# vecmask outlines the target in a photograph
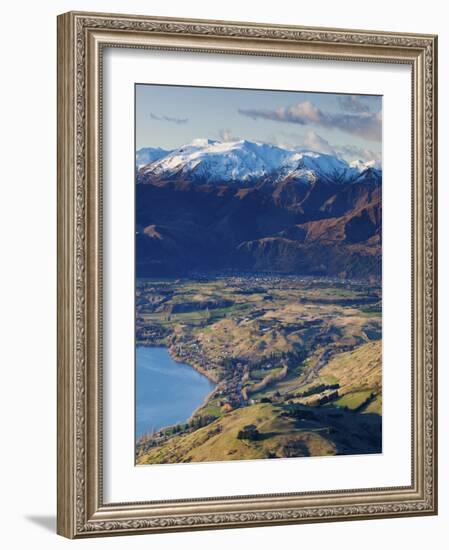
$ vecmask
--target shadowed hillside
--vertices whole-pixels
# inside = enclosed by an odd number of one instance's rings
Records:
[[[188,153],[191,148],[197,156],[185,153],[159,158],[160,150],[156,151],[156,160],[139,168],[136,180],[136,229],[137,273],[138,277],[187,275],[191,271],[237,270],[361,278],[381,276],[381,171],[371,167],[353,168],[341,160],[328,155],[291,153],[282,149],[250,142],[240,142],[230,151],[216,155],[217,142],[185,147]],[[256,148],[259,156],[249,154]],[[236,151],[243,157],[234,158]]]

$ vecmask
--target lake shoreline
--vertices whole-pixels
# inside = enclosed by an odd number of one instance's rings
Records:
[[[160,343],[151,345],[140,342],[136,345],[136,349],[139,347],[149,349],[164,349],[172,361],[180,365],[189,367],[202,376],[207,379],[209,383],[215,385],[205,396],[200,404],[196,407],[193,410],[185,420],[186,421],[178,421],[161,426],[157,431],[163,430],[183,423],[189,423],[198,412],[200,410],[207,405],[217,389],[218,382],[214,376],[206,372],[205,369],[198,365],[185,362],[183,358],[178,357],[171,347]],[[136,433],[136,442],[143,438],[147,432],[143,432],[138,437]]]
[[[187,421],[187,423],[189,423],[199,411],[207,405],[213,396],[218,386],[214,386],[216,387],[208,393],[204,399],[203,403],[194,410],[190,416]]]
[[[180,363],[187,364],[192,368],[207,378],[211,382],[216,385],[205,397],[201,405],[198,406],[192,413],[186,422],[190,422],[197,413],[208,404],[216,390],[218,386],[219,382],[216,377],[209,372],[201,366],[194,363],[185,363],[179,359],[172,347],[166,346],[169,353],[173,360]]]
[[[207,378],[211,382],[218,385],[220,382],[215,375],[210,372],[194,362],[186,362],[184,358],[178,356],[172,347],[165,344],[161,342],[156,344],[154,343],[148,343],[145,341],[139,341],[139,343],[136,343],[136,347],[155,348],[166,348],[171,358],[177,363],[186,364]]]

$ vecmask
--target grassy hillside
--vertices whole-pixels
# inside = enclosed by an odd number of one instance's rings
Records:
[[[333,283],[292,278],[234,276],[203,281],[141,281],[138,290],[137,342],[146,345],[165,345],[175,359],[192,365],[218,383],[206,402],[183,424],[162,429],[136,442],[136,455],[138,464],[235,460],[381,452],[382,377],[381,360],[381,294],[378,286],[365,283]],[[257,431],[257,437],[241,439],[238,435],[248,426]]]
[[[137,457],[138,464],[281,458],[292,456],[317,456],[341,454],[351,454],[380,451],[381,416],[381,342],[370,342],[350,352],[341,353],[330,360],[313,382],[305,385],[301,389],[307,396],[289,395],[288,400],[277,403],[259,403],[229,412],[203,428],[171,438],[162,445],[147,449],[142,446]],[[320,404],[317,400],[327,393],[321,388],[331,385],[339,385],[337,398]],[[238,434],[248,425],[254,426],[259,434],[256,440],[239,439]]]
[[[382,399],[381,395],[382,379],[382,368],[381,364],[382,350],[381,341],[366,343],[353,351],[339,354],[333,358],[329,362],[320,372],[320,378],[326,381],[337,380],[340,386],[339,391],[340,398],[334,404],[354,409],[366,404],[365,411],[381,414],[382,410]]]
[[[294,456],[323,455],[335,454],[335,446],[317,431],[304,431],[298,432],[294,418],[281,416],[283,409],[266,403],[234,410],[211,424],[192,433],[171,439],[163,446],[154,448],[147,453],[141,454],[137,460],[138,464],[176,462],[191,462],[271,458],[288,456],[295,449]],[[251,441],[238,439],[238,433],[244,426],[254,424],[261,435],[258,441]]]

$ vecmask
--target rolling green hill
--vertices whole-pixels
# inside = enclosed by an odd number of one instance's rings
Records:
[[[280,395],[277,403],[262,402],[230,411],[206,426],[197,430],[172,437],[161,444],[150,448],[140,445],[137,457],[137,464],[169,463],[278,458],[380,452],[381,416],[381,342],[369,342],[352,351],[341,353],[332,358],[311,383],[304,385],[302,393],[285,396]],[[338,394],[335,399],[320,401],[330,383],[338,387]],[[249,426],[258,433],[255,439],[239,439],[239,433]]]

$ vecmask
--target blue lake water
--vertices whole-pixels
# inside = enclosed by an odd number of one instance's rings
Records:
[[[137,346],[136,351],[136,439],[145,433],[178,423],[185,423],[196,408],[202,404],[205,398],[215,386],[208,378],[196,371],[193,367],[173,360],[165,347],[149,347]]]

